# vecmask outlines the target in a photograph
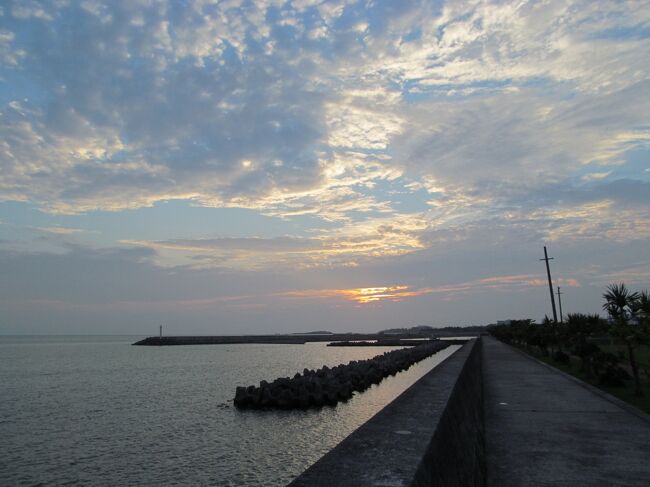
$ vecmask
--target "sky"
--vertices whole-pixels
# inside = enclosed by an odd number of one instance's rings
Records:
[[[561,286],[563,312],[601,313],[603,288],[620,281],[637,290],[650,288],[650,1],[433,1],[209,0],[4,1],[0,5],[0,334],[156,334],[160,324],[169,335],[301,332],[315,330],[371,332],[393,327],[485,324],[511,318],[541,319],[552,313],[542,249],[547,245],[555,287]]]

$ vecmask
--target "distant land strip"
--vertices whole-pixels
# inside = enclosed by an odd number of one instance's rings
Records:
[[[309,333],[299,334],[258,335],[208,336],[152,336],[136,342],[132,345],[145,346],[164,346],[197,345],[242,344],[304,344],[310,342],[353,342],[384,341],[397,342],[401,346],[418,344],[408,342],[417,339],[429,339],[450,336],[473,336],[476,332],[464,332],[456,330],[449,332],[442,330],[436,333],[408,334],[392,334],[388,336],[383,334],[334,333],[314,334]],[[369,345],[378,346],[387,345],[387,343],[378,343]]]

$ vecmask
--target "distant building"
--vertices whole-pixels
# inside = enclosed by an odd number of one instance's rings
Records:
[[[640,325],[641,320],[639,316],[635,315],[634,315],[627,317],[627,324],[632,325]],[[613,325],[617,324],[618,320],[609,316],[608,316],[607,320],[608,324]]]
[[[437,330],[432,327],[425,325],[418,326],[414,326],[409,328],[393,328],[385,330],[379,332],[380,335],[415,335],[430,334]]]

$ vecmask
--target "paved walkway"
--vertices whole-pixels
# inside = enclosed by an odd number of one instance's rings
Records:
[[[650,486],[650,421],[647,416],[634,414],[618,403],[600,395],[560,373],[491,338],[483,337],[484,400],[488,487],[557,486]]]

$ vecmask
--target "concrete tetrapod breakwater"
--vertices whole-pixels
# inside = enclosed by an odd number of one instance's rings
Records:
[[[381,339],[372,341],[334,341],[326,345],[329,347],[356,347],[379,346],[415,346],[439,340],[437,338],[427,339]],[[464,345],[471,337],[462,339],[445,339],[445,343],[452,345]]]
[[[280,408],[284,409],[318,407],[325,405],[335,405],[340,401],[346,401],[351,398],[354,392],[361,392],[380,382],[386,377],[407,369],[412,365],[446,348],[450,343],[439,341],[408,348],[390,351],[366,360],[353,361],[330,368],[325,366],[317,370],[304,369],[303,374],[298,373],[292,378],[280,378],[270,383],[261,380],[260,386],[237,387],[234,402],[235,406],[243,409]]]

